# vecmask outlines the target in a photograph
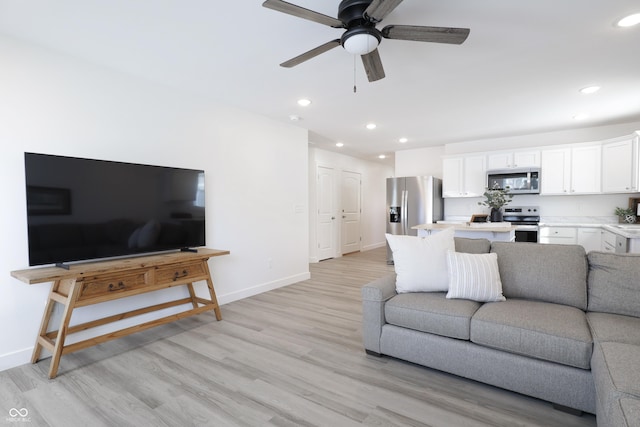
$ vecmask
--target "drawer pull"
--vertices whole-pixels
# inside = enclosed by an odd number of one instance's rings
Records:
[[[125,289],[126,288],[125,284],[121,281],[116,285],[115,286],[112,282],[108,287],[109,291],[113,291]]]
[[[182,271],[182,273],[176,271],[174,274],[173,281],[175,281],[180,278],[185,277],[188,275],[188,271],[186,269]]]

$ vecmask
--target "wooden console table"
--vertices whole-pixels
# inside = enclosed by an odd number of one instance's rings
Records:
[[[195,252],[174,252],[155,255],[70,265],[70,270],[54,267],[46,267],[12,271],[11,276],[28,284],[53,282],[50,291],[32,356],[32,364],[39,360],[43,348],[53,353],[48,378],[56,378],[61,356],[111,340],[209,310],[213,310],[218,321],[222,318],[207,262],[209,258],[229,254],[230,251],[200,248]],[[189,293],[188,297],[142,308],[71,326],[70,322],[74,308],[96,304],[176,286],[186,286]],[[184,304],[191,304],[192,308],[185,311],[68,345],[64,343],[68,335],[139,315]],[[59,328],[53,331],[48,331],[55,303],[63,304],[64,308]],[[192,284],[197,281],[206,281],[210,299],[198,297]]]

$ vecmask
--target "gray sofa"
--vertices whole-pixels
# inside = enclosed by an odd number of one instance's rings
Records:
[[[513,242],[490,242],[484,239],[455,238],[456,252],[477,253],[496,252],[505,301],[484,303],[460,299],[445,299],[446,292],[395,293],[395,273],[363,286],[363,341],[367,353],[394,357],[552,402],[557,406],[596,414],[599,426],[640,426],[640,255],[623,255],[600,252],[586,254],[581,245],[547,245]]]

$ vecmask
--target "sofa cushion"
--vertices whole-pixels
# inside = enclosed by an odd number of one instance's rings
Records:
[[[565,245],[528,243],[522,242],[492,242],[491,251],[497,253],[500,273],[503,289],[503,293],[506,298],[518,298],[542,301],[573,306],[582,310],[586,310],[587,304],[587,260],[584,248],[578,245]]]
[[[454,239],[455,251],[465,253],[474,253],[478,254],[483,253],[490,253],[491,243],[488,239],[482,238],[477,239],[471,238],[456,237]]]
[[[447,300],[443,292],[433,292],[428,293],[411,293],[399,294],[389,300],[385,305],[385,316],[387,323],[420,331],[458,339],[468,340],[470,335],[470,321],[472,316],[480,306],[478,302],[467,300]]]
[[[449,282],[449,287],[446,298],[451,299],[467,299],[481,302],[500,301],[504,301],[505,299],[502,293],[502,288],[497,261],[497,255],[494,253],[476,254],[460,253],[449,251],[447,255]]]
[[[448,290],[448,280],[446,254],[448,250],[455,250],[454,229],[446,229],[433,235],[425,237],[386,234],[386,238],[393,253],[394,265],[397,276],[396,281],[396,289],[398,293],[411,292],[421,292],[444,291]]]
[[[592,335],[594,342],[617,342],[638,345],[640,345],[640,318],[635,317],[605,313],[591,312],[587,312],[587,319]]]
[[[619,400],[620,406],[620,422],[613,425],[618,425],[628,427],[640,427],[640,399],[634,398],[622,398]]]
[[[592,364],[592,370],[596,387],[597,401],[597,413],[599,425],[626,425],[621,423],[625,411],[629,414],[638,409],[628,401],[622,402],[621,399],[628,399],[635,400],[640,399],[640,347],[635,345],[620,343],[607,342],[597,344],[594,349]],[[627,407],[623,410],[623,404]]]
[[[589,295],[588,310],[640,317],[640,254],[616,254],[601,252],[590,252],[588,256],[589,263],[588,290]]]
[[[592,340],[584,312],[573,307],[556,304],[516,299],[508,299],[504,302],[494,303],[486,303],[480,307],[471,319],[471,341],[478,344],[513,353],[589,370],[592,351]]]

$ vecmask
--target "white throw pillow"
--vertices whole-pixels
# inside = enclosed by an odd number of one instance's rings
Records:
[[[394,265],[397,276],[396,281],[396,289],[397,293],[447,291],[448,287],[447,261],[446,256],[448,250],[455,250],[454,235],[454,229],[446,229],[426,237],[386,234],[386,238],[393,253]]]
[[[447,254],[447,261],[449,280],[449,287],[446,298],[451,299],[467,299],[482,302],[504,301],[506,300],[502,293],[502,285],[499,272],[496,253],[477,254],[459,253],[450,250]]]

